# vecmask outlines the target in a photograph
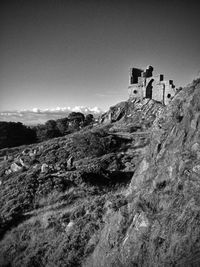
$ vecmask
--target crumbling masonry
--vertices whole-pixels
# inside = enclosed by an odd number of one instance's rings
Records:
[[[129,84],[128,91],[130,100],[136,98],[140,99],[147,98],[153,99],[162,103],[166,105],[169,103],[175,94],[176,90],[172,80],[164,80],[164,75],[160,74],[160,75],[153,76],[153,68],[152,66],[148,66],[145,71],[141,69],[135,68],[131,68],[130,71]]]

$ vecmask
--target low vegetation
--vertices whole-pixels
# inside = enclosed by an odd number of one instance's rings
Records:
[[[134,171],[126,172],[123,160],[124,155],[120,155],[120,150],[126,151],[131,146],[131,142],[108,134],[109,126],[92,129],[82,129],[81,131],[33,145],[7,149],[2,149],[0,155],[8,155],[7,159],[1,162],[0,166],[1,178],[2,183],[0,189],[0,239],[0,266],[64,266],[80,266],[82,260],[92,253],[98,241],[99,234],[104,224],[104,217],[108,209],[114,209],[122,204],[115,195],[119,195],[121,190],[126,187],[130,180]],[[12,164],[21,160],[26,165],[19,170],[6,174]],[[44,172],[41,171],[44,163],[48,165],[48,170]],[[73,156],[73,163],[70,169],[67,162]]]

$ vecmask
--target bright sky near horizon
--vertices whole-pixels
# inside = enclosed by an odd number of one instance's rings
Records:
[[[155,73],[163,73],[167,79],[173,79],[176,86],[183,86],[189,83],[196,77],[200,70],[200,36],[199,1],[189,0],[145,0],[139,1],[129,0],[24,0],[1,0],[0,6],[0,110],[29,109],[36,107],[41,109],[70,106],[97,106],[103,109],[128,98],[127,90],[129,70],[131,66],[139,67],[154,66]]]

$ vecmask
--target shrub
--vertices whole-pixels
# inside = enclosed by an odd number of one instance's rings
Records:
[[[104,130],[97,130],[95,131],[90,131],[83,133],[81,133],[74,135],[73,140],[73,148],[77,150],[78,150],[81,155],[86,157],[89,156],[101,156],[109,152],[111,152],[115,149],[117,145],[117,141],[111,136],[107,134]]]

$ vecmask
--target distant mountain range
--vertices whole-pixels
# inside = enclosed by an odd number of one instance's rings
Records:
[[[6,121],[21,122],[24,124],[29,125],[33,125],[45,123],[47,120],[54,119],[54,120],[68,116],[69,113],[74,112],[80,112],[84,114],[89,114],[89,113],[94,115],[94,117],[97,117],[103,113],[104,113],[104,111],[97,107],[96,107],[74,106],[76,107],[58,107],[51,109],[45,109],[43,110],[38,108],[34,108],[31,110],[23,110],[5,111],[1,111],[0,114],[0,121]]]

